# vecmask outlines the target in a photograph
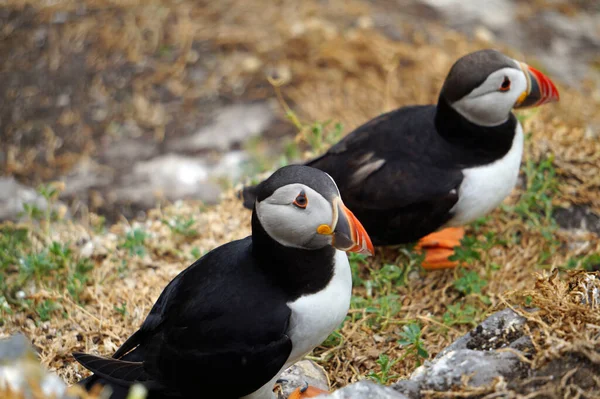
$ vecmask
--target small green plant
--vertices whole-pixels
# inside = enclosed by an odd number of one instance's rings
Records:
[[[52,300],[50,299],[46,299],[38,305],[37,305],[35,310],[39,317],[42,322],[49,321],[51,317],[50,317],[53,312],[57,310],[61,309],[61,306]]]
[[[368,263],[366,255],[353,252],[348,252],[348,258],[351,269],[353,286],[359,286],[363,284],[363,280],[361,277],[361,265],[365,265]]]
[[[30,203],[23,203],[23,211],[21,215],[25,215],[31,220],[39,220],[43,219],[44,215],[44,211],[41,210],[37,205]]]
[[[67,290],[76,303],[81,303],[81,299],[80,296],[89,280],[89,272],[94,268],[92,263],[89,259],[81,258],[73,262],[67,278],[67,282],[66,286]]]
[[[403,286],[406,282],[407,274],[409,269],[406,267],[403,268],[393,264],[385,264],[379,269],[370,269],[370,280],[364,280],[362,283],[366,290],[368,297],[373,296],[374,290],[382,294],[389,294],[396,291],[395,287]]]
[[[339,329],[331,333],[325,341],[321,344],[323,347],[330,348],[336,347],[340,345],[343,341],[343,337],[339,331]]]
[[[124,317],[127,315],[127,304],[128,303],[124,302],[120,304],[122,305],[116,306],[118,305],[114,305],[114,310],[116,311]]]
[[[391,381],[395,380],[400,376],[393,374],[391,374],[393,366],[398,362],[398,359],[392,360],[385,354],[380,354],[378,359],[376,362],[380,369],[378,372],[373,371],[373,370],[368,373],[367,377],[370,378],[378,383],[383,385],[387,385]]]
[[[80,295],[89,280],[89,271],[94,267],[89,259],[74,256],[68,245],[53,241],[48,247],[39,252],[35,252],[24,254],[18,259],[19,271],[19,276],[16,282],[16,286],[21,286],[32,277],[37,284],[49,284],[56,287],[65,287],[76,302],[80,302]]]
[[[600,253],[594,253],[589,255],[583,256],[577,256],[570,258],[564,266],[564,268],[569,270],[580,269],[588,271],[592,271],[597,270],[600,266]]]
[[[474,295],[478,297],[483,303],[488,305],[491,303],[489,298],[482,294],[482,289],[487,285],[487,281],[480,276],[476,271],[471,270],[467,270],[460,268],[458,272],[462,276],[454,281],[453,285],[456,290],[465,296],[470,295]]]
[[[0,327],[4,325],[5,321],[5,317],[8,315],[12,315],[13,311],[5,296],[1,295],[0,296]]]
[[[199,233],[193,227],[196,221],[192,218],[188,219],[177,216],[169,220],[165,219],[161,220],[163,224],[169,227],[173,234],[176,234],[184,237],[189,238],[197,237]]]
[[[352,295],[350,309],[361,309],[368,318],[368,319],[366,324],[372,328],[383,329],[388,325],[390,320],[396,316],[401,311],[401,305],[400,296],[395,294],[389,294],[371,298],[367,298],[360,296]],[[362,319],[362,313],[352,313],[351,320],[353,322]]]
[[[422,339],[422,333],[420,324],[416,322],[411,322],[403,327],[402,331],[400,333],[400,340],[397,340],[399,344],[406,348],[406,355],[417,355],[418,358],[427,359],[429,355],[427,350],[425,349],[424,342]]]
[[[459,272],[461,275],[461,277],[454,281],[453,285],[456,290],[465,295],[476,294],[481,294],[481,289],[487,285],[487,281],[481,278],[477,272],[472,270],[466,270],[461,268]]]
[[[525,221],[530,226],[541,230],[546,238],[551,239],[551,234],[556,226],[553,217],[553,210],[552,198],[558,191],[558,182],[557,173],[553,163],[554,159],[554,155],[549,155],[536,163],[532,160],[527,160],[523,169],[526,181],[526,190],[521,196],[517,204],[511,207],[504,207],[508,210],[515,213]]]
[[[331,121],[319,122],[317,121],[308,127],[307,132],[304,136],[305,139],[308,144],[315,153],[320,153],[339,141],[342,137],[343,133],[343,125],[340,123],[335,123],[331,129]]]
[[[450,259],[448,260],[459,261],[460,264],[467,265],[475,261],[480,261],[481,257],[478,250],[478,246],[479,242],[475,236],[465,235],[461,241],[461,245],[454,248],[454,254],[448,258]]]
[[[583,270],[590,271],[598,270],[600,267],[600,253],[595,253],[590,255],[589,255],[582,259],[581,266]]]
[[[44,210],[40,209],[35,203],[23,203],[23,211],[20,215],[25,215],[32,221],[45,221],[46,225],[46,235],[49,235],[50,231],[49,230],[51,222],[58,220],[58,214],[53,210],[53,206],[56,202],[64,185],[58,182],[56,183],[41,184],[35,191],[46,200],[46,205]]]
[[[195,247],[191,250],[190,254],[193,260],[194,259],[199,259],[202,255],[202,253],[199,248]]]
[[[462,265],[468,265],[482,260],[482,253],[483,255],[492,248],[497,245],[506,245],[506,241],[499,238],[495,231],[487,231],[483,233],[483,240],[478,239],[477,236],[466,234],[461,240],[461,245],[454,248],[454,254],[448,258],[451,260],[457,261]],[[475,223],[474,226],[475,231],[479,231],[482,225],[483,224]]]
[[[30,278],[34,278],[37,283],[41,282],[45,277],[49,276],[51,272],[58,269],[58,264],[52,261],[51,257],[49,256],[48,251],[45,250],[39,253],[31,253],[24,255],[24,257],[20,259],[19,268],[19,279],[18,285],[21,285]]]
[[[470,325],[474,327],[477,325],[479,310],[475,307],[473,305],[460,303],[454,303],[456,304],[447,305],[447,311],[443,314],[442,318],[442,322],[446,325],[451,327],[455,325]]]
[[[145,241],[148,236],[142,229],[137,228],[127,233],[124,241],[121,245],[121,247],[128,250],[131,255],[136,254],[134,255],[141,256],[145,255],[146,251],[145,245]]]

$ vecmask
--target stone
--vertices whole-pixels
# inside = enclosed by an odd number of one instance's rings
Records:
[[[519,315],[510,309],[504,309],[493,314],[487,318],[474,329],[455,341],[439,353],[434,360],[441,359],[449,352],[463,349],[480,350],[486,351],[506,347],[511,347],[512,343],[523,336],[522,328],[526,321],[523,317]]]
[[[595,214],[592,210],[585,206],[579,205],[572,205],[567,208],[558,207],[554,210],[553,215],[558,225],[565,229],[578,229],[591,232],[600,235],[600,215]]]
[[[421,388],[419,383],[415,381],[409,380],[400,380],[392,386],[393,389],[400,393],[404,395],[409,399],[420,399],[421,396],[420,393]]]
[[[267,129],[275,119],[275,114],[271,106],[266,102],[248,104],[236,104],[220,109],[215,116],[213,123],[202,128],[191,136],[174,142],[170,145],[170,149],[180,151],[215,150],[226,151],[236,144],[240,144],[250,138],[257,136]]]
[[[435,358],[416,369],[408,380],[402,380],[393,385],[394,389],[410,399],[419,399],[421,390],[446,391],[463,384],[462,376],[470,376],[469,385],[474,386],[482,386],[490,384],[498,377],[503,377],[508,380],[520,377],[527,371],[526,365],[520,361],[520,354],[510,351],[500,351],[505,348],[510,348],[525,354],[533,348],[530,338],[523,333],[523,329],[526,319],[510,309],[505,309],[492,314],[475,328],[455,341],[439,353]]]
[[[53,397],[57,399],[70,399],[74,397],[67,394],[67,386],[57,375],[47,372],[40,364],[35,352],[28,339],[24,335],[19,334],[0,340],[0,397],[4,397],[3,394],[7,392],[16,393],[20,393],[23,399],[32,399],[40,396],[34,396],[32,388],[30,384],[32,381],[37,384],[39,389],[43,393],[44,397]]]
[[[173,201],[180,199],[199,199],[208,203],[214,203],[218,200],[221,190],[217,183],[209,181],[209,167],[203,160],[192,157],[183,156],[176,154],[167,154],[145,161],[141,161],[135,164],[131,172],[123,177],[115,191],[116,196],[120,202],[133,203],[143,207],[150,207],[155,205],[157,198],[163,198]]]
[[[462,386],[462,376],[469,376],[468,385],[476,387],[491,384],[496,378],[501,376],[508,380],[518,377],[526,370],[516,354],[511,352],[483,351],[467,349],[461,349],[450,351],[446,351],[444,355],[432,362],[427,362],[412,373],[411,380],[418,383],[421,389],[427,389],[439,391],[443,391]]]
[[[47,200],[34,189],[18,182],[12,177],[0,177],[0,220],[10,220],[15,221],[21,219],[24,211],[24,204],[30,204],[35,206],[42,211],[46,210],[48,206]],[[66,209],[62,202],[58,201],[51,207],[59,212],[61,208]]]
[[[281,395],[286,399],[296,388],[305,386],[306,382],[311,386],[324,390],[329,390],[329,382],[326,374],[322,367],[309,360],[303,360],[296,363],[284,371],[279,378],[281,389]]]
[[[407,396],[389,387],[382,386],[366,380],[363,380],[356,383],[351,384],[328,395],[320,395],[316,398],[323,399],[329,398],[330,399],[409,399]]]

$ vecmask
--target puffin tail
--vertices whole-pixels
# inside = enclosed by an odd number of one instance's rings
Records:
[[[142,362],[143,357],[139,351],[134,349],[120,360],[100,357],[81,353],[73,353],[73,357],[86,368],[94,373],[90,376],[79,381],[77,384],[87,391],[94,390],[96,386],[109,387],[110,391],[109,399],[127,399],[131,386],[136,382],[143,382],[148,388],[148,383],[152,384],[144,370]]]
[[[253,186],[247,186],[242,188],[238,194],[240,198],[243,202],[243,206],[248,209],[252,210],[254,206],[256,199],[256,192],[257,186],[255,185]]]

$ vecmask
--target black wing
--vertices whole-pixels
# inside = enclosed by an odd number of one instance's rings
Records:
[[[231,242],[208,253],[173,279],[163,291],[138,332],[117,352],[124,353],[137,347],[122,359],[141,354],[144,374],[135,375],[137,365],[125,365],[114,359],[85,365],[112,383],[130,384],[138,377],[172,394],[195,397],[201,389],[220,393],[220,397],[237,398],[253,392],[272,379],[285,364],[291,352],[292,344],[286,333],[291,312],[286,303],[284,293],[264,276],[251,253],[251,237],[242,240]]]
[[[464,177],[456,162],[446,156],[450,151],[447,144],[437,135],[434,124],[434,105],[403,108],[380,116],[359,127],[330,149],[327,153],[307,163],[330,174],[337,183],[344,201],[363,224],[376,245],[396,244],[414,241],[435,230],[448,220],[450,210],[458,200],[458,189]]]

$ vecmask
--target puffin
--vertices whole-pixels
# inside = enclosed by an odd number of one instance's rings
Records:
[[[346,204],[363,224],[376,247],[414,243],[417,251],[425,252],[422,266],[426,269],[452,268],[458,264],[451,257],[465,234],[463,226],[491,212],[509,195],[517,182],[524,144],[523,128],[511,110],[537,106],[559,100],[559,94],[553,82],[537,69],[492,49],[485,49],[462,56],[451,67],[439,94],[437,104],[407,106],[382,114],[358,127],[320,156],[305,163],[334,177]],[[248,186],[240,190],[244,205],[250,207],[256,195],[255,186]]]
[[[373,245],[363,226],[344,204],[334,180],[327,174],[317,169],[301,165],[290,165],[280,169],[258,186],[251,221],[251,235],[213,249],[177,275],[164,289],[139,329],[110,357],[74,352],[74,358],[94,374],[78,383],[89,391],[95,384],[110,385],[112,399],[125,399],[131,385],[141,384],[148,390],[148,399],[216,397],[226,399],[275,399],[274,386],[281,372],[302,358],[325,340],[344,320],[350,305],[352,285],[351,270],[346,252],[373,254]],[[292,393],[290,398],[312,397],[325,392],[314,387],[303,386]]]

